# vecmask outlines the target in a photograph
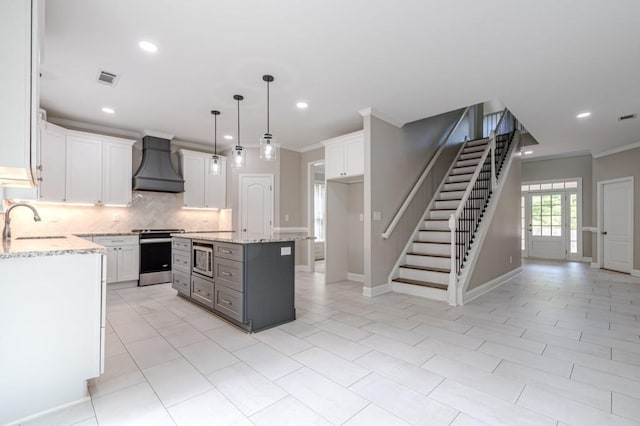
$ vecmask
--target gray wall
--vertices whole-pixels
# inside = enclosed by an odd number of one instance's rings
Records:
[[[470,280],[469,290],[486,283],[511,271],[521,266],[520,203],[521,192],[520,183],[520,159],[516,157],[506,178],[505,184],[497,204],[495,213],[491,220],[490,226],[479,252],[477,261]]]
[[[360,217],[364,212],[364,183],[354,183],[349,185],[348,194],[349,192],[348,205],[348,235],[347,239],[348,251],[348,273],[363,274],[364,252],[364,221],[360,221]]]
[[[593,190],[595,195],[593,203],[593,224],[597,227],[597,182],[602,181],[621,178],[630,176],[634,176],[634,269],[640,269],[640,148],[637,148],[599,158],[594,158],[593,163]],[[597,239],[594,237],[593,246],[593,252],[594,262],[597,257]]]
[[[391,221],[415,183],[435,153],[440,142],[444,140],[450,130],[461,115],[462,109],[411,123],[399,128],[373,116],[367,116],[364,120],[365,160],[365,261],[364,266],[366,286],[374,287],[387,284],[389,275],[429,203],[447,171],[455,154],[455,149],[446,150],[446,155],[440,157],[439,166],[434,169],[391,236],[385,240],[381,236]],[[372,215],[375,210],[381,212],[382,221],[372,221]],[[465,122],[460,128],[463,134],[469,134],[469,123]],[[461,135],[456,140],[465,138]]]
[[[596,222],[592,221],[593,190],[592,167],[592,159],[591,155],[582,155],[580,156],[541,160],[526,160],[522,161],[521,182],[552,180],[556,179],[558,180],[582,177],[582,226],[591,226]],[[592,237],[590,232],[582,232],[583,257],[592,257]]]
[[[299,201],[300,199],[302,187],[307,178],[303,178],[300,165],[301,157],[301,153],[281,148],[280,153],[280,206],[279,223],[281,227],[301,227],[303,222],[301,206]],[[290,217],[286,222],[286,215]]]
[[[325,244],[326,250],[325,254],[326,268],[325,279],[327,283],[339,282],[347,280],[349,269],[349,224],[347,211],[349,204],[349,184],[333,181],[327,181],[326,196],[326,240]]]

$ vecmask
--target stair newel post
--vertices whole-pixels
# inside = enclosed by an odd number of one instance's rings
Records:
[[[496,146],[496,134],[494,129],[490,136],[490,142],[491,162],[490,160],[491,166],[491,187],[492,189],[497,187],[496,166],[496,158],[495,154]]]
[[[455,306],[456,304],[457,269],[457,258],[456,223],[456,215],[451,213],[448,223],[451,234],[451,246],[450,250],[451,258],[451,264],[449,278],[449,284],[447,290],[447,296],[449,304]]]

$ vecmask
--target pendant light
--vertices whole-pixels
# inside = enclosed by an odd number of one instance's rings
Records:
[[[217,154],[217,116],[220,115],[220,111],[214,110],[210,112],[214,117],[214,154],[211,158],[210,169],[209,171],[211,175],[216,175],[216,176],[220,174],[220,169],[221,165],[219,156]]]
[[[231,167],[236,168],[240,168],[244,167],[245,163],[245,158],[246,154],[244,149],[240,144],[240,101],[245,98],[241,95],[234,95],[233,97],[237,102],[238,131],[237,132],[237,144],[233,150],[232,157]]]
[[[278,149],[278,145],[275,139],[270,132],[269,127],[269,116],[270,110],[269,87],[270,83],[274,81],[274,77],[270,75],[263,75],[262,79],[267,83],[267,131],[260,140],[260,159],[268,161],[273,161],[277,159]]]

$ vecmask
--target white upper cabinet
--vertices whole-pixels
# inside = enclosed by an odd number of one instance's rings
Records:
[[[184,203],[184,207],[191,208],[215,208],[222,209],[226,207],[226,158],[220,156],[221,163],[219,175],[213,175],[210,171],[212,154],[186,150],[180,150],[182,162],[182,172],[185,182]]]
[[[36,0],[26,0],[18,1],[2,0],[0,4],[0,55],[2,62],[0,69],[0,135],[0,183],[9,186],[33,186],[36,150],[38,135],[37,115],[39,108],[39,95],[38,91],[39,71],[39,23],[43,16],[40,9],[44,5]]]
[[[206,159],[205,170],[205,208],[220,208],[222,209],[226,207],[226,159],[223,157],[219,157],[220,167],[218,176],[210,173],[212,160],[209,154]]]
[[[132,199],[132,148],[130,144],[107,140],[103,140],[103,150],[102,155],[103,163],[102,198],[103,204],[112,205],[127,205],[131,203]]]
[[[68,136],[66,143],[66,201],[74,203],[85,203],[100,204],[102,201],[102,144],[101,140],[84,137],[72,136]]]
[[[326,179],[339,179],[363,175],[364,173],[364,140],[363,131],[358,131],[349,134],[328,140],[323,143],[325,147],[325,169]]]
[[[65,129],[47,123],[41,127],[40,140],[40,175],[38,179],[39,190],[38,199],[44,201],[62,202],[66,201],[66,140]]]

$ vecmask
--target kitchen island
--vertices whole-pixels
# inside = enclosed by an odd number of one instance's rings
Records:
[[[267,238],[253,239],[242,239],[232,233],[186,233],[172,235],[172,269],[173,273],[172,286],[182,296],[204,307],[248,332],[255,332],[295,320],[295,241],[312,238],[303,235],[275,234]]]
[[[4,242],[0,247],[0,355],[0,363],[3,367],[0,373],[0,425],[19,423],[40,414],[88,399],[87,380],[102,374],[104,360],[105,318],[104,247],[71,235],[61,235],[52,237],[38,237],[16,238]]]

